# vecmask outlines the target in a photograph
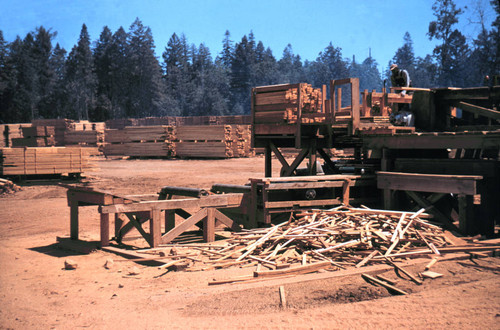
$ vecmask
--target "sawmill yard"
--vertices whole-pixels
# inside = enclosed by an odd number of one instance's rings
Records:
[[[85,255],[60,247],[55,238],[70,235],[70,209],[67,204],[66,189],[54,183],[33,182],[21,186],[20,191],[2,195],[0,199],[0,305],[0,329],[52,328],[279,328],[359,328],[378,327],[401,328],[459,328],[490,329],[497,328],[500,315],[500,261],[490,253],[443,253],[430,270],[443,276],[434,279],[418,276],[435,256],[426,255],[410,259],[399,258],[398,263],[413,279],[386,262],[368,263],[362,267],[324,267],[318,272],[240,281],[252,277],[257,266],[266,271],[265,264],[247,263],[219,269],[183,267],[160,268],[161,262],[152,265],[140,264],[101,249]],[[122,159],[114,160],[99,158],[96,171],[85,173],[84,181],[95,189],[111,191],[116,195],[155,194],[165,185],[208,189],[215,183],[243,185],[251,178],[264,177],[264,158],[258,157],[202,160]],[[96,206],[80,208],[80,240],[99,242],[100,224]],[[382,279],[408,294],[401,295],[364,279],[363,274]],[[273,158],[273,176],[279,176],[279,162]],[[76,269],[65,270],[65,262],[76,263]],[[125,243],[149,246],[139,239]],[[159,255],[151,253],[152,261],[158,261]],[[173,254],[170,248],[164,248],[164,253]],[[218,255],[222,250],[214,249],[212,253]],[[140,237],[137,233],[131,232],[129,236]],[[307,260],[309,265],[321,263]],[[465,240],[469,245],[476,242]]]

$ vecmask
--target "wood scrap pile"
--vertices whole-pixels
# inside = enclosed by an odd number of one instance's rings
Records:
[[[301,103],[301,115],[303,123],[320,122],[324,120],[323,105],[323,94],[321,90],[305,83],[291,85],[279,85],[260,87],[254,89],[254,119],[256,124],[276,123],[289,124],[296,123],[298,119],[298,104]]]
[[[309,273],[323,269],[332,270],[355,268],[382,263],[386,263],[405,272],[395,262],[429,254],[439,258],[440,254],[490,250],[500,247],[490,245],[472,246],[424,219],[429,216],[421,211],[416,213],[339,207],[325,211],[315,210],[304,212],[286,222],[267,228],[259,228],[232,233],[228,239],[202,244],[167,244],[159,248],[140,250],[128,260],[143,262],[150,261],[162,264],[161,269],[173,267],[177,270],[196,271],[226,268],[234,266],[245,267],[258,267],[251,275],[211,282],[208,284],[218,284],[245,281],[257,278],[270,278]],[[439,259],[433,258],[433,264]]]
[[[6,179],[0,178],[0,195],[4,194],[8,194],[13,193],[22,189],[20,187],[12,182],[12,181]]]
[[[63,147],[46,147],[34,148],[26,147],[24,148],[4,148],[0,149],[0,173],[4,175],[30,175],[53,174],[80,173],[90,171],[94,169],[94,165],[89,157],[97,153],[97,148]]]

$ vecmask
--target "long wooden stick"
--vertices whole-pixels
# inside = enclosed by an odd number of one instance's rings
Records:
[[[371,276],[366,274],[362,274],[361,276],[367,281],[370,282],[375,283],[384,287],[389,290],[390,293],[394,292],[401,295],[405,295],[408,294],[404,291],[395,287],[394,286],[377,279]]]

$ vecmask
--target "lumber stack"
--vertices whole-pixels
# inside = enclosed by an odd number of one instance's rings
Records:
[[[251,157],[254,153],[250,142],[251,136],[250,125],[213,125],[203,126],[181,126],[176,128],[176,136],[175,151],[177,156],[182,157],[210,158]]]
[[[64,136],[65,144],[68,145],[95,146],[100,145],[104,140],[104,133],[96,130],[80,130],[76,131],[65,131]]]
[[[55,131],[54,127],[50,126],[34,126],[30,127],[21,127],[22,135],[24,137],[14,138],[11,139],[11,147],[38,147],[55,146],[55,141],[54,134],[55,136]]]
[[[23,136],[22,129],[26,127],[31,127],[31,124],[27,123],[21,123],[19,124],[4,124],[0,125],[0,147],[11,147],[12,145],[12,139],[16,139],[24,137]]]
[[[177,141],[175,145],[176,155],[179,157],[214,158],[224,158],[233,157],[231,134],[231,126],[227,125],[220,125],[204,126],[181,126],[176,128],[176,139]]]
[[[128,156],[145,157],[156,156],[163,157],[172,155],[171,141],[175,140],[175,128],[171,126],[130,126],[120,130],[105,130],[105,144],[102,150],[106,156],[112,156],[117,155]]]
[[[96,153],[96,148],[64,147],[48,147],[33,148],[28,147],[24,148],[2,148],[0,151],[0,157],[1,173],[4,175],[30,175],[53,174],[80,173],[92,170],[94,166],[90,160],[90,156]]]
[[[324,116],[320,115],[316,116],[313,114],[319,114],[323,113],[323,97],[321,89],[314,89],[311,85],[304,83],[299,84],[287,85],[277,85],[254,88],[254,107],[253,112],[255,124],[292,124],[297,122],[298,118],[298,106],[301,105],[301,123],[311,123],[324,120]]]
[[[37,119],[32,121],[32,126],[50,126],[54,127],[55,131],[54,137],[56,146],[61,146],[65,145],[64,137],[64,133],[69,130],[71,125],[74,121],[67,119]]]

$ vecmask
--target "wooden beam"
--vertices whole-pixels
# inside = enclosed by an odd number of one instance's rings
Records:
[[[459,175],[446,175],[424,174],[411,173],[391,172],[381,172],[377,172],[377,187],[380,189],[385,189],[411,191],[462,194],[469,195],[477,195],[477,181],[482,180],[483,176]]]
[[[439,221],[444,225],[450,230],[460,233],[462,231],[454,225],[453,222],[428,201],[417,193],[412,191],[405,191],[405,193],[417,203],[417,204],[426,209],[426,211],[432,214]]]
[[[489,118],[496,120],[500,120],[500,111],[497,111],[472,104],[464,102],[458,102],[457,107],[458,107],[465,111],[470,112],[477,115]]]
[[[165,244],[170,242],[184,232],[202,220],[207,216],[207,210],[208,209],[204,208],[190,217],[162,236],[162,243]]]
[[[234,231],[237,232],[241,231],[241,229],[237,222],[236,222],[227,216],[216,209],[214,209],[215,211],[215,215],[214,213],[215,218],[221,222],[229,228]]]
[[[295,159],[292,163],[287,170],[286,169],[283,176],[287,177],[292,175],[292,174],[297,168],[304,159],[307,156],[309,152],[308,148],[303,148],[299,153]]]

